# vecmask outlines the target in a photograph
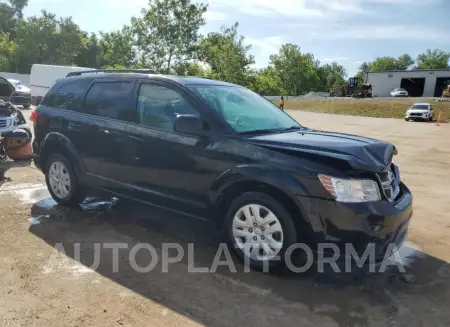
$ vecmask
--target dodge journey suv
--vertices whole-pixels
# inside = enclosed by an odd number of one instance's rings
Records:
[[[123,72],[91,71],[60,79],[52,87],[32,114],[35,136],[33,145],[35,165],[43,171],[50,194],[58,204],[69,206],[80,205],[91,191],[97,190],[181,213],[188,217],[206,219],[222,229],[230,246],[242,260],[247,260],[253,268],[283,266],[287,249],[298,242],[315,249],[321,243],[331,243],[341,248],[351,243],[359,254],[364,253],[369,244],[375,244],[377,258],[382,258],[390,244],[400,245],[406,237],[412,210],[412,194],[401,181],[399,170],[392,160],[397,151],[392,144],[363,137],[312,130],[301,125],[266,99],[241,86],[203,78],[159,75],[128,70]]]

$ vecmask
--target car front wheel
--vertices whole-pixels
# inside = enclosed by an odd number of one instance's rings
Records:
[[[73,167],[63,155],[60,154],[56,154],[51,156],[47,162],[45,174],[47,187],[53,199],[59,204],[67,206],[76,206],[80,204],[84,201],[85,197],[84,193],[79,184]]]
[[[241,195],[234,200],[226,218],[226,225],[228,237],[228,242],[239,258],[256,270],[263,270],[266,272],[274,271],[286,265],[286,251],[290,245],[294,244],[297,240],[297,235],[295,226],[291,215],[282,204],[267,194],[258,192],[249,192]]]

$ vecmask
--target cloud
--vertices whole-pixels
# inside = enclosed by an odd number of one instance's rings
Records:
[[[344,57],[338,57],[336,58],[329,58],[319,59],[319,61],[324,63],[331,62],[336,62],[345,61],[349,59],[350,58]]]
[[[266,66],[269,59],[270,55],[278,53],[282,45],[286,43],[286,37],[283,35],[278,35],[274,36],[270,36],[262,38],[245,38],[246,43],[252,46],[251,52],[255,57],[255,67],[261,67]]]
[[[320,33],[321,38],[326,39],[353,39],[376,40],[397,40],[434,41],[438,40],[445,43],[449,43],[450,39],[446,35],[445,31],[434,29],[427,26],[415,25],[361,25],[345,26],[334,25]]]
[[[215,11],[208,11],[204,14],[204,18],[207,20],[212,21],[221,21],[226,19],[227,15],[221,12]]]

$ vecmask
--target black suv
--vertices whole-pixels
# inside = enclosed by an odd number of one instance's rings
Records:
[[[35,164],[44,172],[49,191],[54,199],[61,205],[78,205],[95,189],[182,213],[188,216],[209,220],[223,229],[230,244],[241,259],[248,259],[254,268],[278,266],[284,262],[285,252],[291,245],[301,242],[315,248],[318,244],[331,242],[341,248],[350,242],[358,253],[364,253],[368,244],[376,244],[377,258],[384,257],[388,244],[400,245],[406,237],[412,212],[412,194],[401,181],[398,167],[391,161],[397,151],[392,144],[363,137],[312,130],[301,125],[266,99],[241,86],[203,78],[169,76],[128,72],[88,72],[58,80],[33,113],[35,139],[33,144]]]

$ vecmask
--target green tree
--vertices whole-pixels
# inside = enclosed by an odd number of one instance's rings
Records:
[[[16,70],[21,73],[29,73],[31,68],[32,64],[36,63],[62,65],[73,65],[76,58],[83,48],[83,41],[86,36],[79,26],[73,22],[71,18],[61,18],[57,19],[55,15],[44,10],[43,9],[41,18],[35,16],[18,21],[16,28],[16,37],[15,41],[17,46]]]
[[[13,64],[12,59],[15,55],[16,51],[16,45],[14,41],[10,41],[9,35],[5,33],[0,33],[0,71],[10,71]]]
[[[309,53],[302,53],[299,46],[292,44],[286,44],[281,47],[278,54],[272,55],[270,57],[270,65],[274,68],[278,75],[283,93],[287,95],[300,95],[312,91],[319,91],[321,88],[321,80],[318,68],[318,63],[315,59],[313,54]]]
[[[132,34],[132,29],[128,26],[124,26],[121,30],[105,33],[100,32],[101,38],[98,43],[99,49],[99,64],[102,68],[106,66],[113,67],[125,67],[129,68],[137,66],[136,59],[136,54],[135,43]]]
[[[439,49],[433,50],[429,49],[423,53],[418,55],[417,60],[417,69],[444,69],[449,68],[450,52],[446,52]]]
[[[14,30],[18,20],[23,18],[23,9],[28,5],[28,0],[14,0],[4,1],[0,0],[0,33],[5,33],[9,34],[10,38],[13,39],[14,37]]]
[[[337,85],[341,85],[345,82],[345,78],[347,75],[345,68],[341,65],[335,62],[331,62],[333,63],[328,63],[319,67],[318,68],[318,72],[321,80],[320,87],[323,91],[330,91],[334,89]]]
[[[199,28],[205,24],[205,20],[203,16],[207,9],[207,5],[201,3],[195,4],[188,0],[149,0],[148,9],[142,9],[142,17],[138,18],[132,17],[132,26],[140,59],[141,64],[147,65],[160,72],[164,72],[168,73],[179,65],[190,61],[195,58],[199,36]]]
[[[220,32],[211,32],[200,41],[199,52],[199,56],[200,60],[207,64],[210,69],[210,73],[212,78],[242,85],[247,85],[249,82],[250,65],[254,64],[254,57],[248,53],[251,49],[251,45],[246,45],[244,37],[239,35],[237,31],[238,27],[238,22],[229,27],[223,26]]]
[[[252,90],[261,95],[265,95],[269,96],[282,94],[281,82],[278,74],[274,67],[269,66],[269,67],[256,71],[255,76],[252,82],[247,86]]]
[[[100,68],[100,51],[98,38],[95,33],[91,33],[90,37],[84,36],[82,44],[83,42],[82,48],[79,53],[74,60],[76,65],[81,67]]]

